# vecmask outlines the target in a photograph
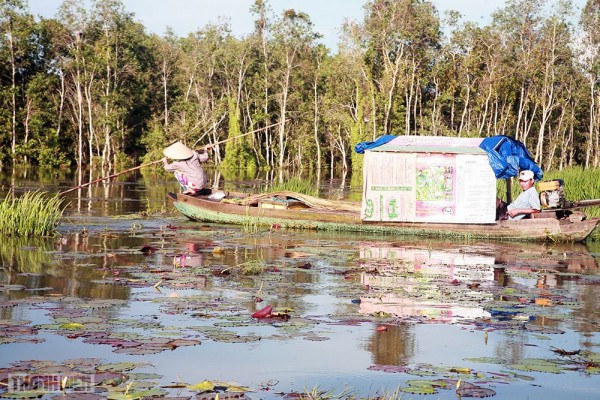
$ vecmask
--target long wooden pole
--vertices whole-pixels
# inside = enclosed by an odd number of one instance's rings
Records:
[[[103,178],[97,179],[75,187],[69,189],[58,193],[59,195],[63,195],[70,192],[83,187],[89,186],[89,185],[113,178],[126,173],[149,166],[162,162],[162,159],[148,163],[119,172]]]
[[[281,124],[281,122],[279,122],[260,128],[256,129],[252,131],[241,134],[234,137],[225,139],[215,143],[204,146],[203,148],[212,147],[229,141],[234,140],[247,135],[251,134],[256,133],[274,126]]]
[[[58,193],[59,195],[63,195],[70,192],[89,185],[113,178],[126,173],[162,162],[162,159],[148,163],[119,172],[106,177],[95,180],[69,189]],[[204,148],[213,147],[220,144],[236,139],[240,137],[255,133],[273,126],[280,124],[280,122],[274,124],[245,133],[236,136],[231,138],[226,139],[210,145],[204,146]]]

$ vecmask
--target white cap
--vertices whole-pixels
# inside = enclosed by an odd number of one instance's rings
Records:
[[[164,155],[172,159],[179,160],[185,160],[193,156],[193,150],[190,149],[180,141],[178,141],[163,150]]]
[[[519,181],[527,181],[534,178],[534,173],[530,170],[524,170],[519,173]]]

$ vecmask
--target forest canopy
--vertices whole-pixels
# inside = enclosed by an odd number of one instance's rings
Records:
[[[344,23],[339,46],[334,52],[320,43],[310,16],[300,10],[288,10],[274,16],[266,0],[255,0],[248,11],[256,22],[254,31],[244,37],[235,37],[226,23],[206,25],[185,37],[150,34],[118,0],[93,0],[87,9],[83,0],[64,0],[55,19],[34,18],[25,0],[0,1],[0,59],[0,164],[31,164],[49,167],[67,166],[100,168],[105,177],[119,166],[162,158],[161,149],[178,139],[191,146],[202,146],[252,132],[216,148],[214,161],[226,169],[256,168],[306,170],[361,168],[361,159],[352,152],[354,144],[385,134],[481,137],[503,134],[525,142],[542,169],[561,169],[567,166],[600,167],[600,1],[590,0],[578,15],[570,1],[508,0],[484,26],[462,21],[455,12],[440,15],[432,3],[422,0],[372,0],[365,3],[363,19]]]

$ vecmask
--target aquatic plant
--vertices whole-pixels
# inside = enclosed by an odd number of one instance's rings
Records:
[[[257,260],[250,260],[234,266],[229,267],[221,271],[221,275],[226,272],[231,272],[231,270],[238,270],[244,275],[259,275],[265,272],[265,268],[262,262]]]
[[[58,221],[64,210],[64,206],[62,200],[58,195],[50,196],[46,192],[35,191],[33,192],[27,192],[20,197],[14,197],[9,194],[5,198],[0,204],[0,234],[8,236],[31,237],[35,237],[50,236],[55,234]]]
[[[348,399],[355,398],[352,388],[347,387],[343,389],[340,393],[334,393],[337,392],[333,389],[326,389],[315,386],[311,389],[305,389],[305,393],[298,396],[300,399],[309,400],[323,400],[344,399]]]
[[[243,217],[242,226],[242,230],[246,233],[256,233],[259,231],[259,227],[262,225],[261,222],[261,218],[259,217],[254,217],[250,215],[249,214],[249,210],[247,206],[246,211],[246,216]]]
[[[275,192],[282,191],[288,191],[300,193],[312,196],[318,196],[318,188],[314,187],[314,182],[294,177],[290,179],[280,183],[274,183],[268,190]]]
[[[242,274],[245,275],[258,275],[262,274],[265,270],[263,263],[257,260],[249,260],[239,265],[242,267]]]

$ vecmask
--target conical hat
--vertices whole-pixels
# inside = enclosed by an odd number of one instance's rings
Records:
[[[163,150],[164,155],[169,158],[179,160],[184,160],[189,158],[193,156],[193,150],[192,150],[179,141],[178,141]]]

